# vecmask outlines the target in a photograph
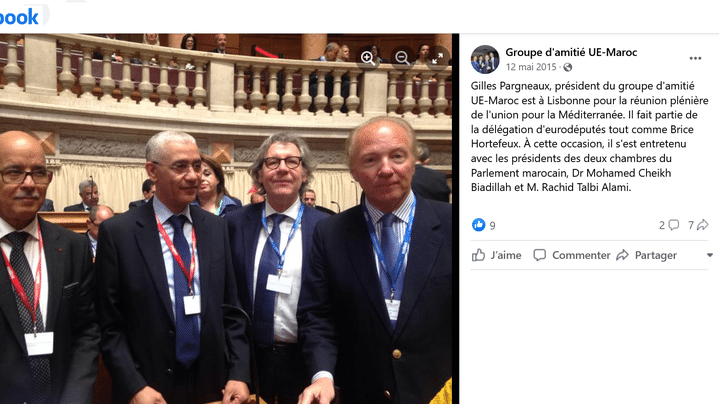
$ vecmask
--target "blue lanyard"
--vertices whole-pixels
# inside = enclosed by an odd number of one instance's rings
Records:
[[[368,210],[365,204],[362,204],[363,209],[375,253],[377,257],[383,272],[387,277],[391,286],[391,298],[393,298],[397,283],[408,249],[411,236],[412,226],[415,213],[416,201],[415,197],[411,208],[409,218],[403,240],[398,252],[394,267],[390,270],[384,255]]]
[[[283,268],[285,257],[286,250],[296,230],[299,226],[299,224],[303,215],[304,208],[304,204],[300,203],[299,211],[296,219],[289,234],[287,243],[284,250],[280,252],[279,247],[275,242],[270,236],[270,232],[268,228],[265,209],[265,205],[263,205],[261,217],[262,224],[268,235],[268,239],[273,249],[278,256],[279,257],[278,268],[280,275]]]

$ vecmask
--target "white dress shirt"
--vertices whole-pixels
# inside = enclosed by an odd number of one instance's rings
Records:
[[[302,250],[302,227],[300,223],[288,245],[288,238],[298,215],[301,203],[298,197],[292,206],[283,212],[277,212],[265,201],[265,211],[268,229],[271,233],[273,226],[273,221],[267,217],[275,213],[280,213],[287,216],[280,224],[281,235],[279,248],[280,252],[285,252],[285,260],[281,278],[291,277],[291,289],[290,294],[276,293],[274,317],[274,341],[286,343],[297,343],[297,320],[296,315],[301,285],[303,251]],[[263,227],[260,232],[255,254],[253,284],[253,296],[256,296],[256,289],[259,264],[265,244],[269,235]]]
[[[199,258],[196,250],[192,251],[192,219],[190,213],[189,205],[179,214],[185,216],[188,220],[185,221],[183,228],[184,235],[195,261],[195,271],[193,279],[193,287],[194,293],[202,298],[200,291],[200,267]],[[162,248],[163,257],[169,289],[170,298],[172,302],[173,314],[175,309],[174,274],[174,258],[167,244],[161,234],[159,235]],[[156,196],[153,200],[153,208],[168,235],[169,239],[173,240],[174,234],[174,230],[168,219],[174,215]]]

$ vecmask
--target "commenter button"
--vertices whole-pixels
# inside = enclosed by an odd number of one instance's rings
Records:
[[[564,260],[604,260],[609,259],[612,253],[599,251],[597,252],[568,252],[554,251],[552,255],[553,259]]]

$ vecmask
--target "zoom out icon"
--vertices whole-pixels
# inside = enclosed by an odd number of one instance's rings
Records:
[[[473,221],[472,226],[475,231],[480,232],[484,230],[486,226],[486,224],[484,220],[480,218],[478,218]]]

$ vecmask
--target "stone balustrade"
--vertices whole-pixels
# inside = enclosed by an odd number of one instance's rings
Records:
[[[285,130],[301,135],[309,144],[317,165],[312,186],[317,192],[319,203],[329,206],[331,201],[346,208],[356,204],[359,193],[348,172],[343,153],[344,140],[351,129],[371,117],[382,115],[401,116],[413,126],[419,140],[431,145],[433,166],[452,177],[452,69],[434,71],[421,65],[404,72],[383,64],[371,71],[365,71],[353,63],[338,63],[218,54],[147,45],[75,34],[2,34],[0,38],[0,131],[19,129],[33,132],[41,141],[54,176],[48,194],[58,208],[77,202],[77,184],[92,175],[102,192],[101,201],[122,212],[130,200],[140,199],[139,186],[146,177],[144,166],[144,145],[152,134],[168,129],[181,130],[196,137],[201,152],[216,158],[224,167],[228,190],[248,203],[247,190],[253,185],[246,172],[259,145],[270,134]]]
[[[28,35],[26,46],[21,47],[22,56],[16,43],[23,36],[6,34],[6,63],[3,70],[4,90],[92,100],[107,104],[120,103],[183,110],[232,112],[236,114],[295,115],[329,116],[338,117],[389,115],[410,116],[423,119],[451,119],[451,67],[435,72],[425,66],[415,66],[407,71],[400,71],[388,64],[367,72],[354,63],[325,62],[217,54],[141,44],[82,35]]]

